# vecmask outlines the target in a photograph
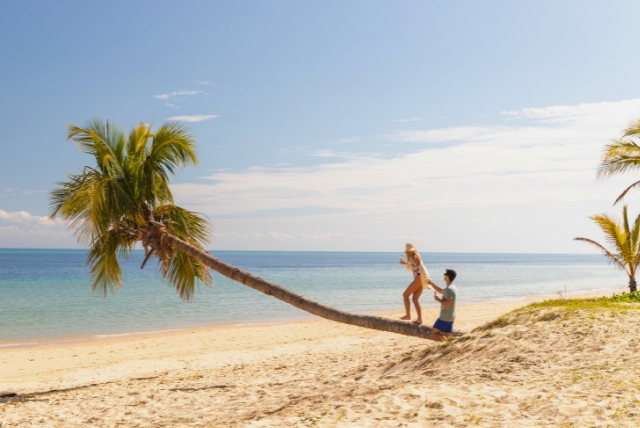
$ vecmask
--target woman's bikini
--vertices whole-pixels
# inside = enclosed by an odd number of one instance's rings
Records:
[[[416,263],[412,257],[409,261],[410,267],[411,265],[412,271],[414,276],[419,276],[420,274],[420,262]]]

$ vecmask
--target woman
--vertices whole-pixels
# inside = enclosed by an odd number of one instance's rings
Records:
[[[400,258],[400,264],[406,265],[407,269],[413,272],[413,281],[406,289],[403,294],[406,315],[400,318],[402,320],[411,320],[410,309],[410,302],[409,297],[413,295],[412,299],[418,316],[414,323],[422,324],[422,316],[421,307],[419,303],[419,299],[424,289],[431,288],[429,283],[431,279],[425,267],[415,246],[411,243],[407,243],[405,251],[406,261]]]

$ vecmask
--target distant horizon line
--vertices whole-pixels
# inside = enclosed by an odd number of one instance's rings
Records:
[[[291,253],[295,252],[308,253],[403,253],[403,251],[355,251],[333,250],[235,250],[213,249],[204,249],[208,252],[222,251],[225,252],[274,252]],[[498,254],[505,255],[509,254],[520,255],[605,255],[600,253],[563,253],[519,252],[473,252],[433,251],[422,251],[421,254]],[[66,251],[88,251],[88,249],[76,248],[60,248],[14,247],[0,247],[0,251],[5,250],[43,250]],[[143,251],[145,249],[137,248],[131,251]]]

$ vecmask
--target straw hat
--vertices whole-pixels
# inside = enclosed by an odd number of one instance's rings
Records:
[[[416,248],[413,243],[407,243],[406,246],[405,251],[406,253],[413,252],[418,252]]]

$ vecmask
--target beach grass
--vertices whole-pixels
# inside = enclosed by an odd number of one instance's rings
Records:
[[[488,330],[505,327],[514,324],[523,324],[550,321],[560,318],[580,317],[589,318],[593,313],[608,310],[613,317],[619,311],[640,310],[640,291],[636,291],[593,298],[564,298],[547,300],[530,304],[512,311],[474,329],[473,332],[481,331],[488,335]],[[469,340],[464,337],[456,340]]]

